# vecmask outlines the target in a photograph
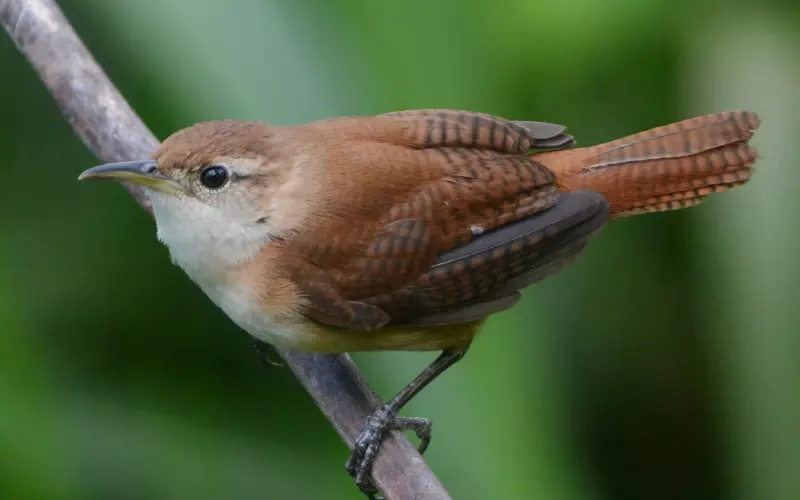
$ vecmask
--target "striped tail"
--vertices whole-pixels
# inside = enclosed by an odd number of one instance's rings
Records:
[[[698,117],[659,127],[597,146],[538,154],[535,158],[554,171],[560,189],[566,191],[585,189],[597,191],[604,195],[611,204],[613,217],[685,208],[699,204],[710,194],[738,187],[750,179],[752,166],[758,158],[757,151],[747,143],[760,124],[759,116],[749,111],[731,111]]]

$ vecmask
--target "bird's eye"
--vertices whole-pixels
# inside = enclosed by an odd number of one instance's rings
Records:
[[[200,182],[206,187],[212,189],[218,189],[226,183],[229,177],[228,171],[224,166],[214,165],[203,169],[200,174]]]

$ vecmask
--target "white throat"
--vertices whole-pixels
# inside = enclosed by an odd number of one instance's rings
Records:
[[[278,233],[272,225],[243,219],[239,220],[224,212],[192,198],[179,199],[159,193],[149,193],[157,225],[157,236],[169,249],[173,262],[182,268],[191,279],[203,290],[205,294],[237,324],[251,335],[271,344],[291,346],[296,342],[293,331],[274,322],[260,307],[257,292],[235,281],[239,273],[231,272],[234,268],[256,257],[271,238]]]
[[[172,260],[203,288],[220,285],[228,270],[255,257],[270,239],[271,228],[270,224],[257,224],[252,221],[237,220],[224,216],[222,211],[191,198],[178,199],[169,195],[148,191],[157,225],[157,238],[169,248]]]

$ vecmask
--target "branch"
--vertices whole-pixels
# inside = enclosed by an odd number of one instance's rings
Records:
[[[65,118],[85,144],[104,162],[122,161],[149,157],[160,143],[127,103],[88,51],[53,0],[0,0],[0,22],[39,75],[59,106]],[[348,355],[322,355],[279,349],[279,353],[345,442],[351,449],[367,418],[381,402],[366,383]],[[449,495],[412,445],[403,435],[393,432],[387,435],[373,467],[373,481],[388,500],[423,499],[450,500]],[[144,193],[135,186],[124,186],[134,198],[149,213],[150,208]]]

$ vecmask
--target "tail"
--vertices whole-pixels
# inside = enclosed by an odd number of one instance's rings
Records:
[[[536,155],[536,159],[556,173],[557,186],[563,191],[592,190],[603,194],[611,204],[611,212],[614,217],[685,208],[699,204],[711,193],[725,191],[742,185],[750,179],[753,165],[758,158],[757,151],[747,143],[761,123],[756,113],[745,111],[732,111],[698,117],[652,129],[604,144],[585,148],[548,152]]]

